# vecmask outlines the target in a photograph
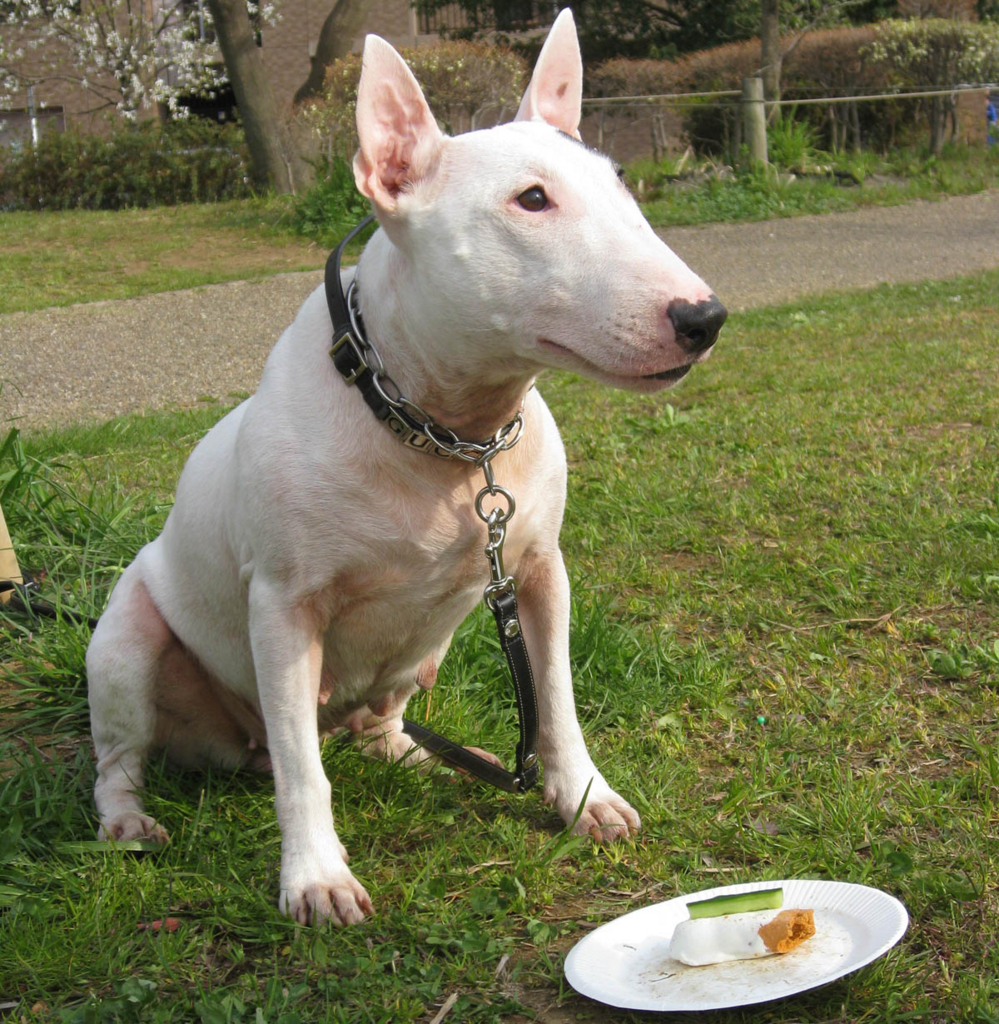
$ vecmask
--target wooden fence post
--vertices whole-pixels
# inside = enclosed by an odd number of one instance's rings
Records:
[[[753,163],[767,163],[766,114],[765,116],[763,81],[759,75],[743,78],[742,89],[742,101],[744,133],[748,145],[750,158]]]
[[[12,581],[19,584],[23,583],[23,577],[20,570],[3,514],[2,507],[0,507],[0,581]],[[0,592],[0,603],[7,603],[10,598],[12,591],[8,590]]]

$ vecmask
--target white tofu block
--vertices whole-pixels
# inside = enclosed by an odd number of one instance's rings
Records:
[[[789,951],[815,933],[813,917],[811,910],[771,910],[773,909],[682,921],[676,926],[670,944],[670,957],[690,966],[698,966],[734,960],[751,959]]]

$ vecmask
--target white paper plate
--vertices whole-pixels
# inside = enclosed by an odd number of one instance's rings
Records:
[[[794,879],[733,885],[692,893],[631,912],[596,929],[571,949],[564,964],[566,978],[577,992],[614,1007],[639,1010],[690,1011],[729,1008],[786,997],[828,983],[873,961],[898,942],[908,926],[908,913],[895,897],[871,887],[836,881]],[[738,893],[782,886],[785,908],[813,908],[817,933],[791,953],[761,958],[691,968],[669,957],[669,943],[676,924],[688,917],[686,905],[689,901],[727,893]]]

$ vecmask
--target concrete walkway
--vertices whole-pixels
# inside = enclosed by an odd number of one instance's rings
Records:
[[[322,274],[317,272],[280,275],[257,283],[237,282],[183,291],[0,316],[0,435],[13,418],[23,427],[40,427],[108,418],[125,412],[195,403],[204,397],[223,398],[255,389],[265,356]],[[948,277],[999,267],[999,192],[831,215],[662,230],[666,242],[700,274],[731,309],[785,302],[807,294]]]

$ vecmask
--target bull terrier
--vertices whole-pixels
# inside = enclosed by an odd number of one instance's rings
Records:
[[[372,912],[370,897],[348,868],[331,813],[331,788],[320,758],[319,735],[348,730],[370,754],[417,761],[433,756],[403,731],[403,710],[416,688],[431,686],[456,628],[478,602],[490,577],[483,551],[484,527],[473,506],[481,481],[475,463],[416,452],[380,421],[330,360],[332,318],[322,286],[308,298],[267,359],[258,390],[211,429],[189,457],[164,529],[123,572],[94,633],[86,658],[97,767],[95,798],[104,838],[167,840],[165,830],[142,810],[143,763],[153,749],[180,763],[272,770],[282,844],[279,908],[299,922],[356,923]],[[442,134],[413,75],[393,48],[377,36],[366,37],[357,104],[356,182],[380,222],[355,268],[343,271],[343,287],[356,283],[357,315],[399,393],[452,437],[488,440],[522,419],[518,444],[495,455],[494,473],[517,501],[504,555],[515,576],[524,639],[533,659],[544,797],[577,832],[605,841],[636,832],[640,816],[606,782],[589,755],[575,712],[569,657],[569,586],[558,541],[566,494],[566,456],[553,418],[533,383],[545,367],[573,371],[618,387],[650,394],[671,386],[708,355],[726,313],[709,288],[654,233],[607,158],[580,142],[582,63],[572,15],[565,9],[551,28],[514,122],[452,138]]]

